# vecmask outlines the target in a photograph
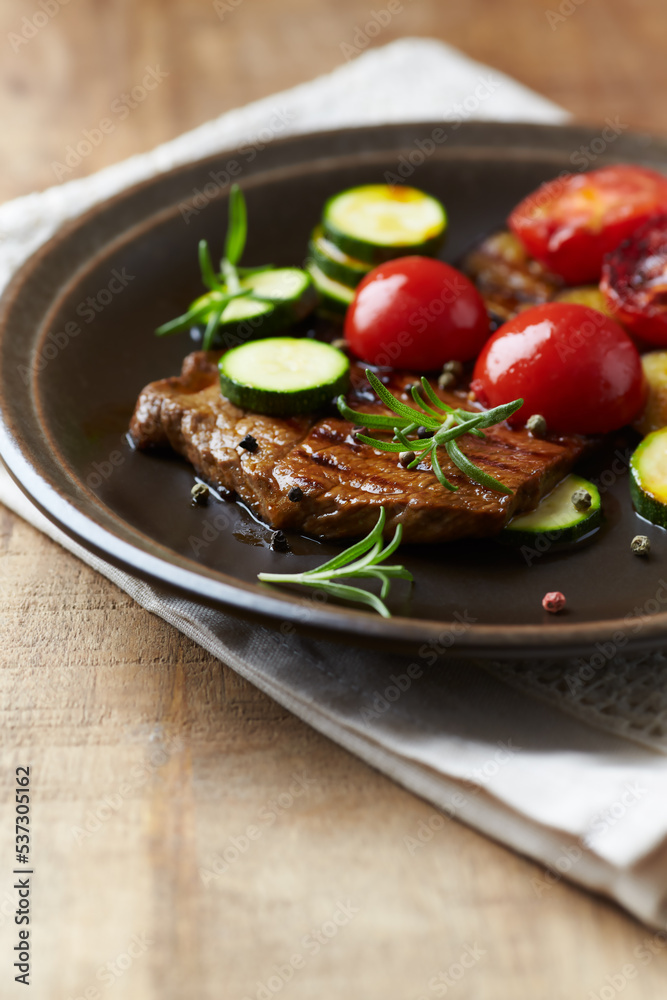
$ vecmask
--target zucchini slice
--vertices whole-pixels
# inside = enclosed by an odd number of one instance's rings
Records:
[[[607,316],[614,318],[606,303],[605,299],[598,286],[578,286],[564,289],[558,292],[554,297],[554,302],[560,302],[578,304],[593,308]]]
[[[288,267],[257,272],[241,280],[242,288],[252,288],[252,297],[286,307],[286,313],[289,317],[289,322],[294,322],[303,318],[313,310],[317,303],[317,294],[309,274],[300,268]]]
[[[354,298],[354,289],[325,275],[319,267],[311,261],[307,266],[309,272],[320,299],[320,306],[323,311],[339,315],[344,314]]]
[[[222,394],[237,406],[260,413],[278,416],[287,416],[315,411],[326,405],[337,395],[346,391],[349,381],[349,361],[345,354],[325,343],[307,338],[274,337],[244,344],[227,352],[219,362],[220,381]]]
[[[348,255],[325,236],[322,226],[318,226],[312,233],[309,245],[309,252],[312,259],[325,276],[350,287],[355,288],[371,269],[371,265]]]
[[[642,517],[662,527],[667,527],[667,427],[650,433],[639,445],[632,456],[630,467],[630,491],[635,508]]]
[[[243,297],[230,301],[224,309],[219,326],[211,347],[220,348],[238,342],[241,337],[244,341],[253,336],[265,336],[283,329],[283,324],[272,302],[255,300],[249,297]],[[199,321],[192,329],[202,335],[209,319],[219,305],[222,295],[217,292],[208,292],[190,305],[190,310],[202,308]]]
[[[658,350],[642,355],[642,365],[645,377],[648,384],[648,397],[646,406],[641,416],[634,425],[643,436],[667,426],[667,350]]]
[[[571,474],[540,502],[535,510],[517,516],[504,528],[499,537],[501,541],[517,545],[534,545],[537,538],[544,535],[550,543],[568,543],[576,541],[601,525],[601,499],[597,487],[592,483],[578,476]],[[591,505],[585,510],[578,510],[573,503],[572,497],[576,490],[585,490],[591,495]]]
[[[373,265],[408,254],[434,255],[443,243],[447,223],[446,209],[437,199],[415,188],[399,185],[373,184],[349,189],[329,199],[325,205],[322,219],[325,236],[348,255]]]
[[[212,347],[231,347],[240,340],[245,341],[277,334],[309,314],[317,306],[318,294],[308,273],[298,268],[282,268],[258,272],[241,280],[241,288],[250,289],[251,294],[230,301],[225,307]],[[195,329],[202,333],[221,298],[221,293],[215,291],[204,294],[190,306],[190,310],[209,305],[203,312]]]

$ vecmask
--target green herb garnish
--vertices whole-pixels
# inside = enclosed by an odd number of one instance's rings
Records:
[[[382,383],[373,372],[367,369],[366,374],[370,386],[395,416],[359,412],[351,409],[342,395],[337,400],[338,409],[345,419],[369,429],[393,431],[393,441],[383,440],[358,433],[356,439],[381,451],[400,453],[410,451],[415,453],[415,457],[406,467],[414,469],[426,454],[430,456],[432,468],[439,482],[453,492],[459,488],[448,481],[442,471],[437,453],[438,447],[444,446],[453,464],[472,480],[489,489],[510,495],[512,490],[474,464],[460,449],[457,439],[468,432],[483,438],[483,429],[503,422],[524,404],[522,398],[489,410],[471,411],[451,407],[439,399],[426,378],[421,377],[421,387],[427,399],[422,398],[419,386],[413,385],[411,395],[419,410],[400,401]],[[413,437],[421,426],[434,433],[429,437]]]
[[[384,602],[389,592],[392,579],[399,578],[413,582],[413,575],[402,566],[384,566],[378,565],[393,554],[400,544],[402,535],[402,524],[397,526],[393,539],[386,547],[382,548],[382,533],[386,518],[385,509],[381,508],[379,519],[372,531],[362,540],[348,548],[318,568],[297,574],[280,574],[260,573],[257,578],[264,582],[298,584],[319,589],[337,598],[368,605],[385,618],[392,617]],[[380,597],[358,587],[336,582],[339,578],[375,578],[382,581]]]
[[[201,240],[198,249],[202,281],[209,292],[196,301],[188,312],[160,326],[156,331],[157,335],[162,336],[178,333],[198,323],[206,324],[202,345],[204,350],[211,350],[225,309],[229,302],[236,298],[243,297],[257,298],[250,289],[242,289],[241,278],[271,269],[272,265],[244,269],[238,265],[244,251],[247,237],[247,212],[245,198],[238,184],[233,184],[230,190],[228,227],[225,244],[225,254],[221,261],[219,273],[215,271],[207,240]]]

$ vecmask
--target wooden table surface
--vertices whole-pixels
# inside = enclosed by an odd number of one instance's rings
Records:
[[[413,857],[404,844],[434,810],[317,734],[6,510],[1,514],[2,626],[2,802],[0,838],[0,997],[24,996],[10,968],[17,929],[13,923],[13,772],[21,763],[32,766],[35,857],[33,999],[118,997],[127,1000],[266,1000],[278,994],[296,1000],[407,1000],[448,995],[464,1000],[609,1000],[622,990],[625,1000],[664,1000],[667,951],[638,963],[636,950],[649,933],[613,906],[561,881],[539,890],[540,868],[452,821]],[[224,111],[334,68],[375,9],[351,0],[219,0],[222,19],[209,0],[4,0],[0,9],[0,200],[54,184],[52,164],[153,66],[170,74],[72,173],[75,178],[162,142]],[[509,73],[591,122],[613,117],[633,126],[667,132],[667,24],[663,0],[458,0],[405,0],[375,44],[406,35],[436,36]],[[200,875],[225,853],[232,862],[215,879]],[[244,831],[261,820],[262,838],[247,843]],[[624,985],[622,968],[630,963],[640,971]],[[22,19],[39,11],[37,31]]]

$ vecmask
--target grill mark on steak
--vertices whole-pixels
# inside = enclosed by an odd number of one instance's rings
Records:
[[[326,424],[316,424],[312,429],[313,439],[326,443],[332,443],[346,440],[349,436],[348,430],[343,429]]]
[[[464,451],[474,462],[514,490],[511,496],[496,493],[471,481],[451,463],[443,449],[439,453],[444,474],[459,490],[454,493],[439,485],[425,457],[413,471],[399,466],[397,454],[380,452],[355,440],[352,425],[336,414],[318,414],[289,418],[270,417],[237,408],[220,394],[217,369],[218,352],[195,352],[185,359],[181,375],[150,384],[141,393],[129,428],[138,449],[169,448],[186,458],[202,478],[237,495],[275,529],[300,531],[316,537],[336,539],[363,535],[375,525],[381,505],[387,511],[387,536],[401,522],[407,542],[439,542],[467,536],[480,537],[496,534],[516,512],[530,509],[562,479],[592,442],[577,435],[545,440],[500,425],[489,429],[484,440],[468,434],[459,439]],[[363,412],[388,412],[377,399],[373,402],[362,364],[353,364],[348,402]],[[405,388],[415,383],[414,374],[382,371],[382,380],[394,394],[408,402],[412,401]],[[443,392],[433,386],[438,395],[452,406],[474,409],[463,392]],[[249,433],[258,442],[258,450],[249,452],[238,445]],[[297,485],[304,493],[298,503],[290,501],[287,494]]]

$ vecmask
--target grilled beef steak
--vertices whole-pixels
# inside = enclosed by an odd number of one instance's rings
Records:
[[[217,371],[218,353],[195,352],[185,359],[181,375],[149,384],[140,395],[131,424],[131,434],[139,449],[169,448],[186,458],[201,477],[236,494],[275,529],[296,530],[315,537],[335,539],[364,535],[375,525],[381,505],[387,511],[386,534],[391,535],[398,523],[402,523],[406,542],[440,542],[468,536],[481,537],[497,534],[515,513],[530,509],[568,473],[587,446],[587,440],[576,435],[543,441],[502,425],[487,430],[485,441],[470,434],[458,439],[463,449],[476,464],[514,490],[513,495],[498,494],[471,481],[450,462],[444,449],[439,450],[444,475],[460,489],[454,493],[439,484],[426,458],[414,471],[401,467],[395,454],[380,452],[356,441],[353,426],[335,413],[287,418],[269,417],[240,409],[221,396]],[[353,365],[349,404],[365,412],[386,412],[368,386],[362,365]],[[402,371],[382,376],[391,391],[410,404],[412,398],[403,390],[416,380]],[[465,394],[435,391],[455,408],[469,406]],[[249,450],[242,443],[250,435],[258,447]]]
[[[525,308],[553,300],[564,284],[561,279],[551,274],[536,260],[530,257],[515,235],[504,229],[486,237],[466,254],[461,263],[461,269],[473,282],[479,290],[492,317],[499,324],[512,318]]]

